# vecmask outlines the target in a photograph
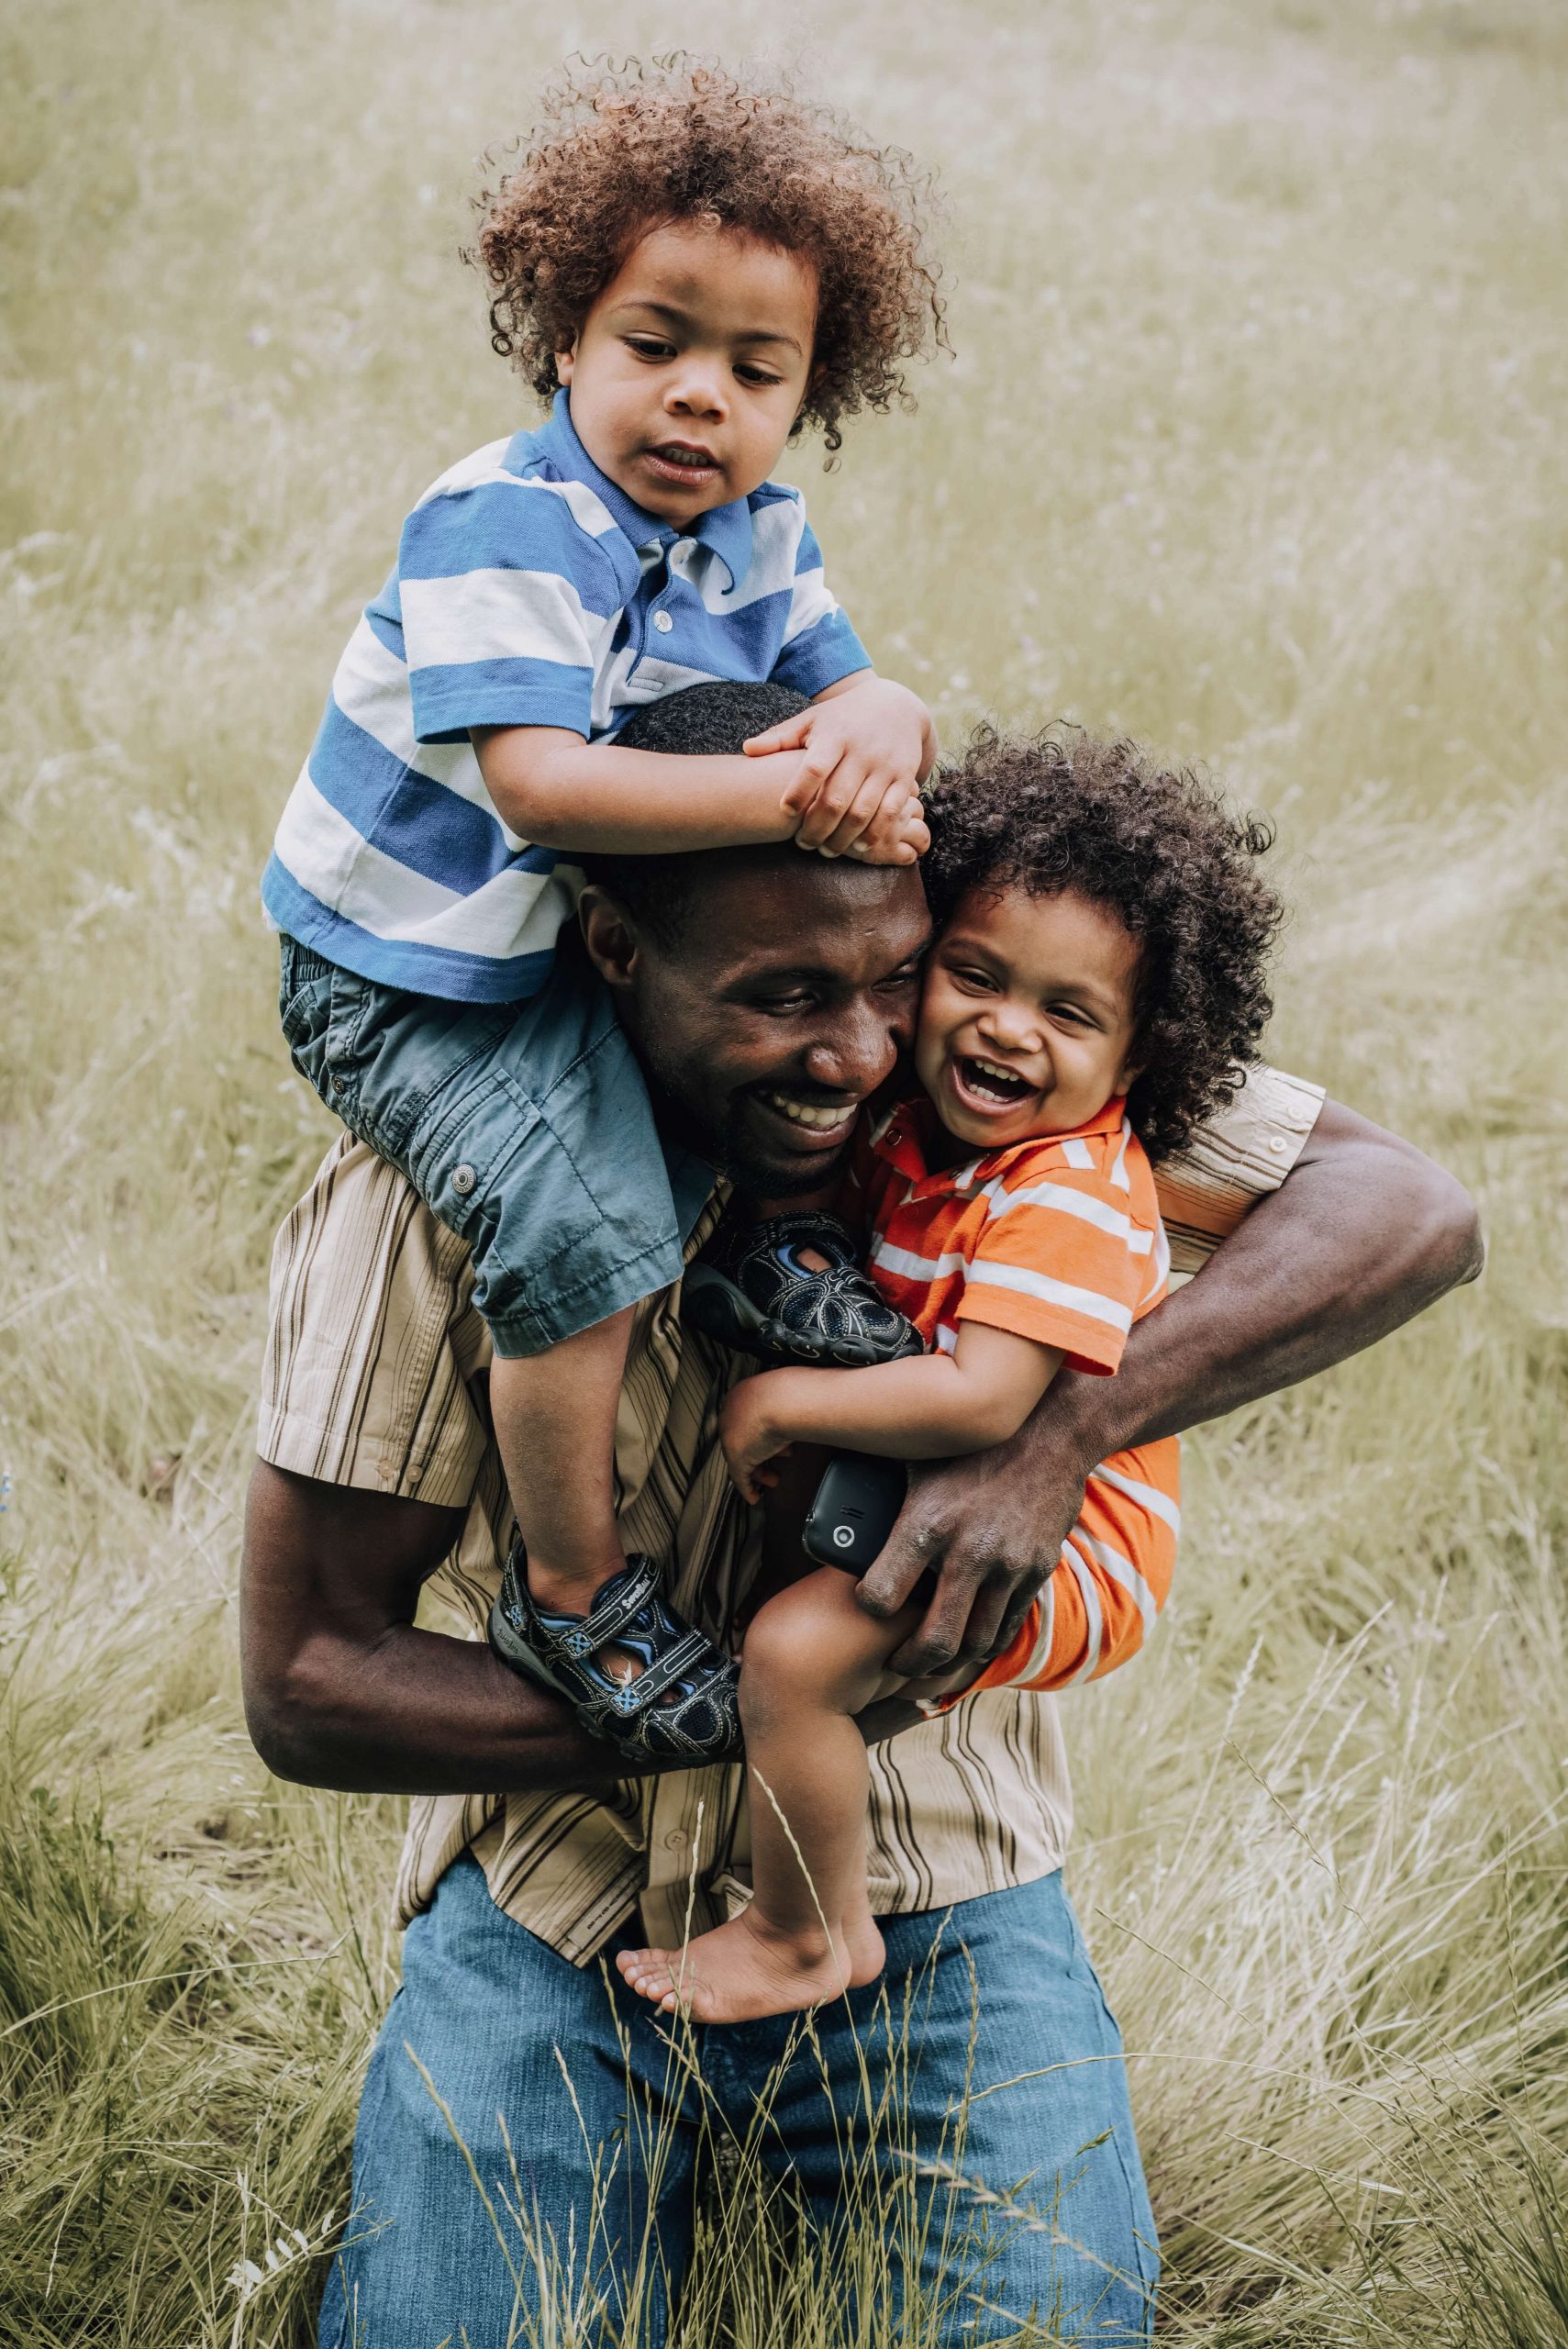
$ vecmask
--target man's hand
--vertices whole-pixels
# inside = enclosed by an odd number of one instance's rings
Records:
[[[849,853],[873,863],[913,863],[929,845],[917,788],[935,760],[935,738],[929,714],[917,697],[902,685],[863,674],[745,744],[748,756],[760,757],[797,751],[803,753],[797,774],[780,802],[784,815],[797,818],[796,844],[831,857]]]
[[[913,1680],[947,1671],[961,1654],[989,1659],[1015,1637],[1028,1608],[1060,1560],[1062,1542],[1080,1513],[1087,1475],[1104,1454],[1067,1412],[1051,1412],[1052,1388],[1020,1434],[985,1453],[946,1463],[909,1464],[909,1494],[887,1545],[859,1584],[860,1602],[879,1618],[892,1617],[915,1591],[923,1575],[935,1575],[937,1586],[914,1636],[890,1660],[890,1669]]]
[[[1339,1105],[1327,1102],[1294,1170],[1277,1191],[1262,1198],[1195,1279],[1135,1326],[1115,1377],[1061,1373],[1019,1435],[983,1455],[911,1472],[910,1495],[885,1549],[858,1586],[861,1602],[878,1617],[891,1617],[929,1573],[937,1586],[917,1632],[891,1660],[892,1669],[913,1679],[948,1669],[960,1653],[989,1657],[1011,1639],[1077,1515],[1088,1473],[1110,1453],[1189,1428],[1311,1375],[1368,1346],[1479,1272],[1483,1255],[1473,1205],[1460,1185],[1416,1149]]]

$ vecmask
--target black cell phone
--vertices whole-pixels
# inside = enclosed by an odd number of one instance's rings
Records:
[[[906,1496],[907,1472],[904,1462],[851,1453],[835,1455],[822,1475],[805,1525],[803,1542],[806,1553],[820,1564],[834,1565],[858,1576],[866,1571],[884,1548]]]

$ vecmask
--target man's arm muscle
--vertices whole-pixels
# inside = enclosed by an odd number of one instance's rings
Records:
[[[1012,1637],[1029,1601],[1056,1564],[1093,1467],[1114,1452],[1184,1430],[1309,1376],[1369,1346],[1480,1270],[1483,1255],[1473,1205],[1461,1185],[1413,1147],[1339,1105],[1327,1102],[1289,1177],[1256,1205],[1200,1273],[1134,1327],[1115,1378],[1062,1373],[1019,1435],[979,1457],[912,1470],[910,1496],[889,1543],[859,1586],[862,1598],[875,1614],[893,1614],[926,1570],[938,1574],[938,1587],[918,1631],[893,1660],[894,1668],[915,1677],[948,1669],[958,1653],[994,1653]]]
[[[407,1498],[322,1483],[257,1461],[249,1497],[241,1587],[242,1673],[248,1724],[262,1760],[280,1776],[347,1790],[424,1793],[591,1788],[633,1771],[612,1749],[581,1731],[563,1703],[509,1672],[484,1645],[416,1629],[412,1620],[421,1586],[453,1547],[464,1513]]]

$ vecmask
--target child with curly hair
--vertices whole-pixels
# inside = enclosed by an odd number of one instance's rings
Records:
[[[1165,771],[1128,744],[1065,735],[1016,742],[984,732],[931,797],[928,885],[940,926],[925,978],[914,1056],[923,1094],[902,1103],[866,1138],[856,1170],[874,1277],[891,1303],[915,1319],[929,1353],[861,1369],[776,1368],[747,1379],[728,1394],[720,1431],[736,1484],[757,1499],[793,1444],[837,1444],[904,1461],[950,1457],[1006,1442],[1023,1424],[1061,1367],[1114,1374],[1129,1329],[1165,1295],[1168,1259],[1151,1166],[1235,1094],[1271,1011],[1264,964],[1281,907],[1254,867],[1271,836],[1185,774]],[[735,2021],[808,2006],[876,1976],[884,1953],[866,1894],[866,1750],[855,1716],[895,1692],[939,1714],[975,1689],[1051,1689],[1105,1672],[1140,1645],[1169,1589],[1178,1521],[1178,1447],[1173,1436],[1115,1455],[1095,1471],[1057,1568],[1010,1645],[992,1662],[919,1687],[890,1675],[887,1664],[924,1611],[918,1599],[884,1621],[860,1609],[848,1575],[829,1566],[807,1573],[762,1606],[746,1634],[740,1693],[749,1768],[754,1898],[745,1911],[685,1949],[624,1952],[617,1965],[639,1993],[706,2021]]]
[[[733,1668],[662,1606],[649,1563],[623,1557],[614,1506],[613,1435],[632,1306],[682,1276],[684,1242],[708,1192],[709,1170],[665,1158],[637,1067],[607,1003],[563,938],[588,852],[651,854],[789,839],[819,854],[911,863],[929,845],[918,791],[935,753],[931,719],[913,692],[879,677],[829,590],[799,494],[769,478],[789,442],[813,423],[836,451],[844,417],[906,397],[902,364],[943,337],[936,273],[925,255],[924,183],[906,160],[782,87],[748,86],[717,67],[679,59],[654,67],[571,72],[550,93],[516,166],[484,195],[474,261],[490,283],[492,342],[552,409],[546,423],[485,447],[440,475],[406,518],[395,566],[343,653],[318,735],[282,818],[262,893],[283,941],[282,1020],[296,1064],[351,1130],[403,1171],[436,1215],[472,1244],[477,1304],[495,1341],[489,1396],[541,1627],[603,1695],[606,1674],[642,1680],[618,1727],[633,1752],[697,1753],[673,1733],[676,1698],[708,1683],[707,1743],[733,1742]],[[775,680],[809,705],[730,756],[667,758],[617,745],[617,730],[637,708],[704,679]]]

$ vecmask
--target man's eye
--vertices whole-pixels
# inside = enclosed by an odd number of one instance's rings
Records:
[[[796,1013],[811,1006],[815,999],[804,992],[785,996],[771,996],[757,999],[755,1008],[767,1016],[784,1016]]]
[[[920,975],[920,967],[917,963],[896,973],[879,984],[883,992],[904,992],[917,983]]]

